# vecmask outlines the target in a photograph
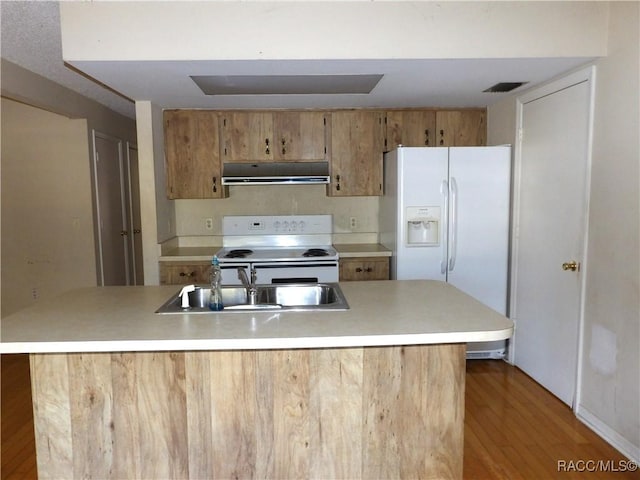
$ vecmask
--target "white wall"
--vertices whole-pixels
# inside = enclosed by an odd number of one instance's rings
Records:
[[[509,144],[515,146],[517,141],[516,134],[517,119],[516,110],[516,96],[512,95],[492,105],[487,108],[487,145],[494,145]]]
[[[2,228],[1,271],[2,317],[38,302],[42,302],[72,288],[96,285],[96,271],[91,200],[91,177],[88,159],[89,149],[86,120],[75,120],[3,98],[0,102],[2,131],[1,220]]]
[[[2,81],[0,85],[2,96],[11,99],[71,118],[86,120],[86,141],[91,145],[92,129],[123,140],[123,144],[128,141],[135,146],[136,140],[136,125],[134,120],[119,114],[96,102],[2,58],[1,63]],[[86,161],[93,177],[93,153],[91,147],[87,152]],[[99,251],[97,241],[94,250],[94,264],[99,265]],[[92,189],[89,201],[95,211],[95,193]],[[92,230],[91,234],[97,238],[97,226],[95,220],[91,225]]]
[[[597,56],[605,53],[603,47],[606,37],[606,2],[336,2],[332,1],[300,2],[61,2],[62,43],[65,59],[75,61],[126,60],[310,59],[479,58]]]
[[[137,101],[136,106],[136,113],[138,129],[138,159],[140,182],[140,191],[142,231],[142,238],[144,257],[144,271],[145,285],[159,285],[159,272],[158,257],[160,253],[159,243],[176,236],[176,219],[174,203],[166,198],[166,174],[164,162],[164,143],[162,109],[148,101]]]
[[[582,373],[577,410],[578,416],[627,455],[640,462],[640,176],[640,2],[611,2],[609,21],[608,56],[596,62],[596,91],[589,222],[584,323],[584,354],[580,360]],[[514,143],[516,136],[516,95],[488,107],[488,143]],[[616,366],[612,369],[604,366],[610,362]]]
[[[610,14],[608,57],[597,62],[596,95],[587,265],[586,298],[584,324],[584,356],[581,360],[582,370],[582,386],[577,413],[620,443],[628,454],[640,460],[640,136],[640,2],[612,2]]]
[[[325,185],[285,186],[238,186],[230,187],[230,197],[225,199],[205,200],[176,200],[177,235],[184,236],[221,235],[222,216],[250,214],[257,215],[333,214],[333,229],[335,234],[358,234],[358,241],[377,242],[378,222],[378,197],[327,197]],[[214,222],[214,230],[208,231],[205,227],[204,218],[212,218]],[[350,217],[356,217],[356,228],[350,227]]]

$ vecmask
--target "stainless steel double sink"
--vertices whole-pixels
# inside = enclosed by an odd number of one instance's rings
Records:
[[[213,312],[209,309],[208,304],[210,289],[209,285],[195,285],[195,291],[189,293],[189,308],[182,309],[178,291],[155,312],[161,314],[208,313],[239,312],[272,310],[285,311],[341,311],[348,310],[349,306],[345,297],[337,283],[307,283],[302,284],[287,284],[257,285],[256,304],[250,304],[245,286],[222,286],[223,311]]]

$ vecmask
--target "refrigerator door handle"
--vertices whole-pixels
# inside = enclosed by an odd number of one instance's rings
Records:
[[[458,189],[455,177],[451,177],[450,181],[451,199],[451,209],[450,218],[451,228],[449,248],[450,252],[449,259],[449,271],[453,271],[455,267],[457,248],[457,203]]]
[[[441,193],[443,197],[443,212],[442,216],[443,222],[441,231],[443,236],[442,240],[441,249],[441,274],[446,274],[448,262],[447,259],[447,251],[448,223],[448,217],[449,195],[449,185],[447,180],[443,180],[441,186]]]

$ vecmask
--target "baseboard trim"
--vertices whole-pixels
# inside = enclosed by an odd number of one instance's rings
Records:
[[[633,460],[636,464],[640,464],[640,447],[633,444],[598,418],[598,417],[583,406],[579,405],[575,413],[578,419],[581,421],[630,460]]]

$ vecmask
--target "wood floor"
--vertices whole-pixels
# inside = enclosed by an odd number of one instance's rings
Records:
[[[1,367],[0,402],[1,465],[0,467],[1,479],[24,480],[37,478],[35,455],[35,444],[33,426],[33,415],[31,403],[31,392],[28,355],[1,355],[0,360]]]
[[[584,471],[586,466],[590,471],[594,461],[610,461],[619,471],[619,461],[627,461],[622,455],[577,419],[571,409],[521,371],[501,361],[474,361],[467,362],[465,423],[464,478],[469,480],[482,479],[516,480],[527,479],[640,479],[640,472]],[[558,471],[558,463],[568,466],[565,471]],[[566,471],[573,465],[575,471]]]
[[[626,460],[619,453],[576,419],[570,409],[518,369],[500,361],[475,360],[467,363],[466,390],[464,480],[573,479],[640,479],[640,472],[585,472],[584,468],[594,465],[593,461],[604,461],[620,470],[618,462]],[[1,480],[21,480],[36,479],[35,453],[28,359],[27,355],[1,355]],[[566,466],[567,471],[558,471],[558,463]]]

